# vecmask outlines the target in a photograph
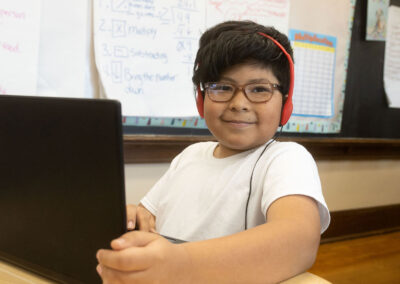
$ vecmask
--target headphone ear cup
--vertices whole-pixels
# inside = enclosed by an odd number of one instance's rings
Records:
[[[294,65],[291,56],[279,42],[271,36],[261,32],[257,33],[273,41],[282,51],[286,56],[288,60],[289,64],[290,72],[290,81],[289,88],[288,97],[283,107],[281,115],[281,119],[280,126],[281,126],[285,125],[288,121],[292,113],[293,109],[293,104],[292,100],[294,84]]]
[[[291,96],[289,96],[285,103],[283,108],[282,110],[281,119],[281,123],[280,121],[281,126],[285,125],[288,121],[292,113],[293,109],[293,105]]]
[[[199,114],[201,118],[204,118],[204,95],[200,88],[200,86],[197,86],[197,90],[196,103],[197,109]]]

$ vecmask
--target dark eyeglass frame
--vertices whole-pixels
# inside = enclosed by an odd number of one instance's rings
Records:
[[[239,86],[232,83],[216,82],[208,82],[204,84],[204,88],[207,95],[208,95],[209,99],[215,102],[227,102],[231,100],[234,96],[238,90],[242,91],[248,100],[253,103],[262,103],[267,102],[271,99],[273,95],[275,90],[277,90],[281,91],[281,85],[267,82],[253,83],[251,83]],[[246,90],[249,86],[253,86],[254,85],[268,85],[271,89],[272,91],[270,96],[265,99],[261,100],[254,100],[254,98],[246,92]],[[216,98],[211,92],[210,89],[212,85],[226,86],[230,86],[233,90],[231,96],[228,98],[221,99],[221,97],[217,99]]]

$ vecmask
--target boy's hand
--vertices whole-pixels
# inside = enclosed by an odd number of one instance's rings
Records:
[[[151,233],[137,231],[133,231],[125,234],[119,238],[111,242],[111,246],[113,250],[102,249],[98,251],[97,256],[99,263],[97,270],[104,283],[153,283],[157,282],[168,283],[191,283],[190,278],[190,258],[184,246],[172,244],[164,238],[159,235]]]
[[[150,213],[145,207],[140,204],[141,205],[135,206],[137,205],[127,205],[127,229],[130,230],[138,229],[142,231],[151,232],[156,232],[155,229],[155,216]]]

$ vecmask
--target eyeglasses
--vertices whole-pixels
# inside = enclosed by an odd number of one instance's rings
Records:
[[[276,84],[268,83],[253,83],[241,86],[237,86],[233,84],[227,83],[209,82],[204,85],[206,93],[211,100],[215,102],[227,102],[231,100],[237,90],[243,91],[245,95],[250,102],[257,103],[266,102],[270,100],[276,89],[280,90],[280,85]]]

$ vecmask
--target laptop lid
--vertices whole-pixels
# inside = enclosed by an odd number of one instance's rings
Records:
[[[121,108],[118,102],[110,100],[53,98],[13,96],[0,96],[0,258],[60,282],[71,283],[101,283],[95,269],[97,262],[95,257],[97,249],[109,247],[110,241],[124,233],[126,225]]]

